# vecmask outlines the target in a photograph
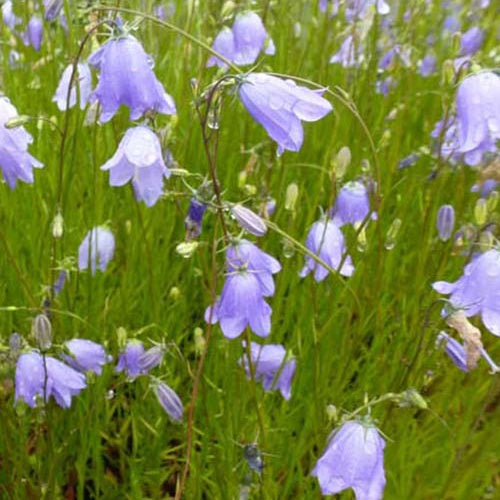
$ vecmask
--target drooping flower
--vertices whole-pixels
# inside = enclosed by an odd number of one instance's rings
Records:
[[[253,64],[262,50],[269,55],[274,55],[274,44],[268,35],[260,17],[254,11],[237,14],[231,30],[225,26],[213,42],[213,49],[230,61],[238,65],[246,65]],[[207,63],[208,68],[215,65],[226,68],[227,64],[215,56],[211,56]]]
[[[140,355],[138,361],[138,367],[141,373],[146,373],[157,366],[162,362],[164,356],[165,350],[164,346],[156,345],[147,350]]]
[[[346,19],[350,22],[361,19],[369,12],[369,8],[374,5],[378,14],[381,15],[387,15],[390,11],[390,6],[383,0],[348,0],[344,2],[345,4],[345,11]],[[336,15],[339,11],[341,3],[340,0],[319,0],[319,8],[324,12],[327,8],[329,2],[332,5],[330,10],[332,15]]]
[[[272,311],[270,306],[265,302],[261,284],[256,274],[248,270],[240,269],[228,273],[220,297],[213,306],[208,307],[205,313],[205,320],[214,324],[218,322],[224,335],[229,339],[233,339],[239,336],[248,325],[257,336],[265,337],[269,335],[271,326],[270,318]]]
[[[172,420],[176,422],[182,422],[183,418],[183,408],[182,401],[174,390],[166,384],[159,381],[153,382],[154,391],[160,404]]]
[[[58,17],[62,10],[63,6],[63,0],[43,0],[45,12],[45,18],[47,21],[51,21]]]
[[[88,269],[90,259],[90,267],[92,274],[95,274],[97,268],[103,272],[105,271],[114,254],[115,240],[112,232],[104,226],[97,226],[87,233],[79,248],[78,261],[78,267],[80,271]]]
[[[455,214],[454,209],[452,205],[442,205],[439,209],[437,215],[436,222],[436,226],[438,231],[439,237],[442,241],[446,241],[450,238],[454,228],[455,220]]]
[[[466,347],[445,332],[443,331],[438,334],[436,341],[436,347],[440,347],[443,342],[445,346],[444,348],[447,355],[459,369],[466,372],[469,371]],[[481,355],[489,365],[492,373],[496,373],[500,372],[500,368],[491,358],[484,348],[480,347],[479,351]]]
[[[483,72],[466,77],[460,84],[458,88],[456,101],[457,115],[457,124],[458,152],[463,154],[465,163],[472,166],[479,164],[485,152],[493,152],[497,150],[496,143],[500,138],[500,77],[492,72]]]
[[[282,154],[284,150],[299,151],[303,141],[303,130],[301,121],[316,121],[327,115],[332,109],[331,104],[321,96],[322,92],[313,90],[297,85],[291,80],[285,80],[263,73],[250,73],[244,77],[239,87],[239,96],[244,105],[254,119],[264,127],[269,135],[278,145],[278,155]]]
[[[267,231],[267,227],[263,219],[258,215],[243,205],[239,204],[234,204],[236,205],[231,206],[231,213],[241,227],[250,233],[256,236],[264,236]]]
[[[139,361],[145,350],[142,342],[135,340],[128,341],[123,351],[119,356],[118,363],[115,368],[116,373],[124,371],[129,377],[136,377],[144,373],[139,365]]]
[[[319,220],[313,224],[308,234],[306,241],[306,247],[311,251],[317,255],[332,268],[337,270],[343,258],[344,260],[342,266],[338,272],[345,276],[351,276],[354,271],[354,267],[350,256],[346,255],[346,249],[343,235],[341,231],[333,221]],[[325,279],[329,272],[325,267],[306,255],[306,263],[300,274],[301,278],[307,276],[310,272],[314,272],[314,279],[319,282]]]
[[[11,189],[14,189],[18,180],[28,183],[34,183],[33,168],[42,168],[44,165],[28,153],[28,145],[33,142],[32,136],[27,132],[23,126],[18,126],[14,128],[8,128],[5,126],[8,121],[18,116],[16,108],[12,105],[7,97],[3,96],[0,99],[0,166],[5,180]]]
[[[16,403],[21,397],[31,408],[36,406],[38,396],[43,398],[44,393],[47,402],[52,394],[56,401],[61,407],[66,408],[70,407],[72,396],[78,395],[82,389],[86,387],[85,376],[64,363],[50,356],[45,356],[45,363],[42,356],[36,350],[31,352],[22,354],[18,359],[16,367],[15,386],[15,399]]]
[[[464,33],[462,35],[460,42],[460,49],[459,56],[470,56],[477,52],[481,48],[484,38],[484,34],[480,28],[476,26],[474,26]]]
[[[499,181],[489,178],[491,179],[486,179],[482,182],[477,183],[473,185],[470,191],[473,192],[479,192],[482,198],[486,198],[490,195],[492,191],[496,190],[496,189],[500,183]]]
[[[234,242],[226,248],[226,267],[228,272],[234,272],[240,269],[248,270],[257,278],[263,296],[273,296],[275,290],[274,281],[272,275],[278,273],[281,269],[281,264],[273,257],[260,249],[254,244],[244,239]]]
[[[101,344],[85,339],[77,339],[79,338],[65,342],[65,345],[71,355],[62,355],[65,362],[76,370],[83,373],[89,371],[91,371],[99,375],[102,373],[102,368],[106,363],[110,361],[110,357],[106,353],[104,348]]]
[[[369,193],[365,183],[358,181],[352,181],[343,185],[336,198],[334,206],[331,211],[334,223],[339,227],[348,224],[354,225],[362,222],[371,212],[371,218],[376,220],[376,214],[371,211],[370,204]]]
[[[419,65],[419,74],[424,77],[427,77],[435,73],[437,69],[437,63],[436,56],[431,53],[427,53],[421,61]]]
[[[363,49],[361,40],[354,38],[351,34],[346,37],[342,43],[340,49],[330,59],[330,64],[337,63],[346,68],[351,67],[358,67],[364,60]]]
[[[137,201],[144,201],[148,207],[153,206],[161,196],[163,192],[164,177],[168,178],[170,173],[165,164],[159,139],[153,131],[144,126],[139,126],[128,129],[121,141],[117,150],[111,159],[104,164],[100,170],[110,170],[110,186],[122,186],[131,180]]]
[[[1,7],[2,13],[2,19],[5,24],[11,31],[15,30],[16,26],[20,24],[23,21],[19,17],[14,14],[13,9],[13,2],[10,0],[8,0],[3,3]]]
[[[357,421],[350,421],[345,423],[330,436],[326,450],[317,462],[311,474],[318,478],[323,495],[329,495],[336,494],[348,488],[353,488],[357,500],[381,500],[386,482],[384,467],[384,455],[385,441],[378,432],[375,426]]]
[[[88,103],[91,91],[92,80],[91,76],[90,69],[87,63],[78,63],[76,75],[75,75],[69,101],[69,109],[76,105],[77,93],[76,84],[79,88],[80,108],[83,110]],[[61,111],[66,111],[67,97],[68,89],[73,69],[73,65],[71,64],[67,66],[62,75],[55,93],[53,100]]]
[[[454,283],[442,281],[435,282],[432,286],[438,292],[442,294],[451,294],[449,301],[453,307],[462,309],[468,318],[479,313],[485,327],[495,335],[500,336],[500,251],[493,249],[475,257],[465,268],[463,275]]]
[[[447,355],[460,370],[468,372],[467,361],[467,356],[465,348],[462,344],[455,339],[444,332],[441,332],[438,336],[436,340],[436,345],[439,346],[443,343],[445,344],[445,350]]]
[[[25,45],[31,45],[36,51],[40,51],[43,35],[43,24],[41,19],[37,16],[32,16],[29,21],[25,31],[22,37]]]
[[[191,197],[190,203],[187,216],[184,220],[186,231],[186,239],[191,240],[197,238],[201,234],[202,228],[202,223],[205,212],[207,208],[206,204],[194,197]]]
[[[260,345],[251,341],[251,361],[254,366],[254,371],[256,380],[262,382],[265,391],[279,389],[283,397],[288,401],[291,396],[291,385],[296,367],[296,359],[286,359],[286,350],[282,345],[276,344]],[[250,367],[248,362],[248,358],[246,352],[239,360],[240,365],[244,366],[247,378],[251,377]],[[243,342],[243,346],[246,347],[246,342]]]
[[[137,120],[148,111],[155,111],[159,113],[171,115],[176,113],[175,104],[171,96],[166,93],[162,85],[157,79],[153,71],[151,58],[147,55],[139,41],[130,35],[119,38],[111,38],[88,58],[89,64],[100,71],[98,85],[89,98],[91,102],[98,101],[102,107],[100,122],[105,123],[113,117],[121,105],[127,105],[130,109],[130,120]]]

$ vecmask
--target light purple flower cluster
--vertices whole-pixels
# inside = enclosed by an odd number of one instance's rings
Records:
[[[262,50],[269,55],[274,55],[275,51],[274,43],[267,33],[260,17],[255,12],[245,12],[237,15],[231,29],[226,27],[218,34],[213,43],[213,49],[230,61],[238,65],[246,65],[253,64]],[[207,63],[208,68],[215,65],[226,68],[227,64],[215,56],[211,56]]]
[[[152,369],[161,364],[164,354],[164,348],[161,346],[155,346],[147,350],[145,350],[143,343],[138,340],[130,340],[126,345],[119,357],[115,370],[117,372],[125,372],[127,376],[133,379],[141,375],[145,375]]]
[[[387,15],[390,11],[390,6],[383,0],[346,0],[344,3],[339,0],[319,0],[319,7],[321,11],[325,12],[330,4],[330,13],[333,15],[337,15],[340,10],[342,2],[345,6],[345,16],[347,21],[352,22],[364,18],[368,13],[370,7],[374,6],[379,15]]]
[[[223,333],[227,338],[233,339],[239,336],[248,325],[257,336],[265,337],[269,335],[271,326],[271,308],[263,298],[273,296],[275,289],[273,275],[281,270],[281,266],[279,262],[253,244],[245,240],[231,244],[226,251],[226,279],[220,296],[214,305],[207,308],[205,315],[205,320],[214,324],[219,322]]]
[[[321,96],[323,91],[314,91],[298,85],[290,79],[284,80],[265,73],[251,73],[243,77],[239,87],[239,95],[242,102],[254,119],[263,126],[269,135],[278,145],[278,156],[286,150],[299,151],[303,141],[303,130],[301,121],[316,121],[322,118],[332,111],[332,105]]]
[[[260,345],[251,341],[251,362],[254,367],[254,372],[256,380],[261,381],[265,391],[279,389],[284,399],[289,400],[291,396],[291,385],[296,367],[296,363],[295,359],[287,359],[285,348],[279,344]],[[247,378],[251,378],[251,372],[246,352],[239,360],[239,364],[244,366]],[[246,342],[244,341],[242,346],[246,347]]]
[[[111,360],[101,345],[86,339],[72,339],[64,344],[70,354],[62,354],[63,362],[51,356],[44,356],[35,350],[20,355],[17,361],[15,379],[15,402],[21,399],[31,407],[36,407],[39,398],[45,398],[46,403],[52,395],[60,407],[67,408],[71,406],[72,397],[77,395],[86,387],[85,372],[92,371],[99,375],[101,374],[103,365]]]
[[[5,180],[11,189],[15,188],[18,180],[28,183],[33,183],[34,179],[33,168],[39,168],[44,167],[42,163],[28,153],[28,145],[33,142],[32,136],[27,132],[23,126],[17,126],[13,128],[7,128],[6,123],[18,116],[16,108],[10,102],[8,98],[4,96],[0,96],[0,166]]]
[[[378,500],[382,498],[386,482],[384,468],[384,454],[385,442],[373,424],[356,421],[349,421],[344,424],[330,436],[326,450],[317,462],[311,474],[318,478],[323,495],[334,495],[348,488],[353,488],[357,500]]]
[[[345,68],[354,67],[358,67],[364,60],[362,41],[361,39],[350,34],[343,41],[338,51],[330,58],[329,62],[332,64],[336,63],[341,65]]]
[[[142,342],[138,340],[129,340],[120,355],[115,370],[118,373],[123,372],[128,376],[131,381],[140,376],[147,375],[154,368],[160,365],[164,357],[165,349],[164,345],[156,345],[146,350]],[[150,377],[150,384],[156,396],[158,401],[164,410],[174,422],[181,422],[183,418],[183,405],[177,393],[168,385],[153,377]]]
[[[438,292],[442,294],[450,294],[450,302],[453,307],[463,309],[466,316],[469,317],[479,314],[485,327],[495,335],[500,336],[500,251],[493,249],[482,254],[475,256],[471,262],[465,266],[463,275],[454,283],[442,281],[435,282],[432,286]]]

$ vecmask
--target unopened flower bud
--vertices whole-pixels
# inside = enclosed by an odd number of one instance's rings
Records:
[[[17,333],[15,332],[10,335],[9,340],[9,348],[11,352],[12,355],[15,356],[18,354],[21,347],[22,341],[22,337]]]
[[[487,208],[489,212],[494,212],[498,204],[499,195],[498,191],[492,191],[489,195],[487,199]]]
[[[475,207],[474,208],[474,214],[475,220],[477,224],[482,225],[486,223],[488,215],[488,211],[487,202],[484,198],[479,198],[476,203]]]
[[[194,331],[195,352],[197,355],[201,355],[204,352],[206,344],[206,340],[204,337],[203,333],[204,333],[202,329],[198,327],[196,327]]]
[[[156,395],[159,402],[165,411],[173,421],[181,423],[183,419],[183,407],[182,402],[179,397],[174,390],[167,385],[161,382],[154,382],[154,391]]]
[[[64,221],[61,213],[59,211],[54,218],[52,224],[52,234],[54,238],[58,238],[62,237],[64,228]]]
[[[20,115],[14,117],[10,119],[5,123],[4,127],[8,129],[12,129],[16,128],[21,127],[30,121],[30,117],[26,115]]]
[[[241,227],[250,233],[256,236],[264,236],[267,231],[267,227],[263,219],[251,210],[241,205],[238,204],[231,207],[231,213]]]
[[[197,241],[188,241],[190,242],[185,242],[181,243],[176,246],[176,252],[180,255],[185,258],[189,258],[193,255],[197,248],[199,244]]]
[[[52,328],[49,318],[44,314],[38,314],[34,319],[32,325],[32,334],[36,341],[41,351],[45,351],[51,347],[52,339]]]
[[[289,184],[286,190],[284,209],[289,211],[294,212],[299,193],[297,184],[293,182]]]
[[[164,354],[165,350],[163,346],[154,346],[146,351],[139,357],[138,364],[139,368],[141,372],[145,373],[149,371],[159,365],[162,361]]]
[[[438,211],[437,215],[436,224],[439,236],[442,241],[446,241],[450,238],[454,228],[455,220],[455,215],[454,211],[453,206],[449,205],[442,205]]]
[[[344,175],[351,162],[352,157],[351,152],[348,146],[343,146],[338,152],[335,158],[334,163],[334,171],[337,179],[341,179]]]
[[[417,390],[411,388],[400,394],[401,398],[399,402],[399,406],[412,406],[416,407],[420,409],[427,409],[428,405],[424,398],[420,394]]]

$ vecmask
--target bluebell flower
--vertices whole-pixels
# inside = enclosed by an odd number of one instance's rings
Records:
[[[141,373],[146,373],[157,366],[161,364],[164,356],[165,350],[164,346],[156,345],[147,350],[140,355],[138,361],[138,367]]]
[[[339,191],[336,198],[335,203],[331,211],[334,223],[339,227],[348,224],[355,225],[362,222],[370,213],[372,219],[377,219],[376,213],[372,212],[370,206],[370,202],[368,189],[364,183],[360,181],[352,181],[343,185]]]
[[[350,34],[343,41],[339,50],[330,58],[329,62],[341,64],[344,68],[353,67],[358,67],[364,60],[362,41],[354,38],[352,34]]]
[[[171,115],[176,113],[175,104],[171,96],[166,93],[161,83],[157,80],[152,68],[153,64],[151,58],[147,55],[139,41],[130,35],[119,38],[111,38],[88,58],[89,64],[100,71],[98,85],[89,98],[91,102],[98,101],[102,107],[100,122],[105,123],[113,117],[121,105],[127,105],[130,109],[130,120],[137,120],[148,111],[155,111],[159,113]]]
[[[121,141],[117,150],[111,159],[104,164],[101,169],[110,171],[110,186],[122,186],[132,180],[136,200],[145,202],[148,207],[153,206],[162,195],[164,178],[168,178],[170,173],[165,164],[159,139],[153,131],[144,126],[139,126],[128,129]]]
[[[166,384],[159,381],[154,381],[153,383],[154,391],[160,404],[172,420],[180,423],[183,419],[183,408],[182,401],[174,390]]]
[[[205,320],[214,324],[218,322],[224,335],[229,339],[233,339],[239,336],[248,325],[257,336],[265,337],[269,335],[271,326],[271,307],[265,302],[261,284],[256,274],[248,270],[239,269],[228,273],[220,297],[216,302],[214,306],[210,306],[205,313]]]
[[[375,426],[355,421],[348,421],[331,435],[326,449],[317,462],[311,474],[318,478],[323,496],[336,494],[348,488],[353,488],[357,500],[378,500],[382,498],[386,482],[384,467],[384,455],[385,441],[380,435]]]
[[[260,17],[254,11],[237,14],[231,30],[225,26],[213,42],[213,49],[230,61],[238,65],[246,65],[253,64],[262,50],[269,55],[274,55],[274,45],[267,33]],[[226,64],[215,56],[211,56],[207,63],[208,68],[215,65],[226,68]]]
[[[206,204],[194,197],[191,197],[190,204],[188,209],[188,213],[184,221],[185,225],[186,233],[186,238],[189,240],[197,238],[201,234],[202,228],[202,223],[205,212],[207,208]]]
[[[245,269],[252,273],[257,279],[260,285],[262,295],[267,297],[274,295],[275,288],[274,284],[273,275],[277,273],[281,270],[281,264],[273,257],[260,249],[252,243],[244,239],[233,241],[233,244],[229,245],[226,250],[226,267],[228,272],[233,272],[239,269]]]
[[[115,368],[116,373],[124,371],[128,376],[134,378],[144,373],[141,368],[139,362],[141,357],[145,351],[143,344],[137,340],[131,340],[133,341],[128,341],[125,347],[119,356],[118,362]]]
[[[436,340],[437,347],[438,346],[443,343],[445,344],[445,351],[448,356],[457,367],[461,370],[466,372],[469,370],[467,366],[467,355],[465,347],[459,342],[455,339],[444,332],[441,332],[438,336]]]
[[[319,220],[313,224],[308,234],[306,241],[306,247],[312,252],[317,255],[327,264],[332,268],[337,270],[343,258],[345,258],[341,268],[338,272],[344,276],[351,276],[354,271],[354,267],[350,255],[344,257],[347,252],[343,235],[341,231],[333,221]],[[314,279],[319,282],[325,279],[329,272],[325,267],[306,255],[306,263],[300,274],[301,278],[307,276],[310,272],[314,272]]]
[[[454,228],[455,220],[455,214],[454,209],[452,205],[442,205],[439,209],[437,215],[436,222],[436,226],[438,231],[439,237],[441,241],[445,241],[449,240],[452,234]]]
[[[278,145],[278,155],[282,154],[284,150],[299,151],[303,141],[303,130],[301,121],[316,121],[327,115],[332,109],[331,104],[321,96],[321,92],[312,90],[295,84],[292,80],[285,80],[263,73],[251,73],[245,76],[239,87],[239,96],[244,105],[254,119],[264,127],[269,135]]]
[[[99,268],[103,273],[114,256],[115,240],[113,234],[110,230],[102,226],[97,226],[87,233],[79,248],[78,257],[78,267],[80,271],[90,268],[93,275]]]
[[[473,166],[481,162],[484,152],[493,152],[497,150],[496,143],[500,138],[500,77],[491,72],[483,72],[466,77],[460,84],[458,88],[456,102],[457,113],[456,117],[458,146],[457,152],[463,154],[465,163]]]
[[[101,344],[85,339],[76,338],[68,341],[64,344],[71,355],[62,355],[65,362],[76,370],[83,373],[89,371],[91,371],[99,375],[102,373],[102,367],[112,359],[107,355],[105,349]]]
[[[91,91],[92,80],[91,76],[90,69],[87,63],[78,63],[76,75],[75,75],[70,95],[69,108],[75,106],[77,98],[77,93],[76,84],[79,88],[80,108],[83,110],[88,103]],[[62,75],[55,93],[53,100],[61,111],[66,111],[67,95],[73,69],[73,65],[69,64],[65,69]]]
[[[460,48],[459,56],[470,56],[476,53],[481,48],[484,38],[484,34],[480,28],[476,26],[474,26],[461,35]]]
[[[15,402],[22,398],[31,408],[36,406],[38,397],[43,398],[44,392],[46,401],[48,401],[51,395],[61,407],[66,408],[70,407],[72,396],[78,395],[82,389],[86,387],[85,376],[64,363],[50,356],[45,356],[45,368],[43,358],[36,350],[31,352],[22,354],[18,359],[16,367],[15,384]]]
[[[27,132],[23,126],[18,126],[14,128],[6,128],[5,124],[10,120],[18,116],[16,108],[12,105],[7,97],[3,96],[0,99],[0,166],[5,180],[11,189],[15,188],[18,180],[28,183],[34,183],[33,168],[40,168],[44,165],[28,153],[28,145],[33,142],[32,136]]]
[[[479,192],[482,198],[486,198],[490,195],[492,191],[496,190],[500,182],[494,179],[486,179],[482,182],[472,185],[471,192]]]
[[[43,22],[37,15],[31,17],[29,21],[25,31],[22,36],[24,44],[32,46],[34,50],[38,51],[40,50],[43,36]]]
[[[51,21],[57,18],[61,13],[63,6],[63,0],[43,0],[45,13],[45,18],[47,21]]]
[[[500,251],[493,249],[474,257],[472,261],[466,265],[463,275],[454,283],[442,281],[435,282],[432,286],[438,292],[442,294],[451,294],[449,300],[453,307],[463,309],[465,315],[469,317],[479,314],[485,327],[495,335],[500,336]]]
[[[3,3],[1,7],[2,13],[2,17],[3,21],[8,28],[13,32],[17,26],[23,22],[13,11],[13,2],[10,0],[8,0]]]
[[[261,382],[265,391],[278,389],[285,400],[289,400],[291,396],[291,385],[296,367],[296,359],[286,359],[286,350],[282,345],[276,344],[260,345],[251,341],[251,359],[254,369],[255,379]],[[250,367],[246,353],[239,360],[240,365],[244,366],[247,378],[251,377]],[[245,340],[242,346],[246,346]]]
[[[243,205],[239,204],[234,204],[236,205],[231,206],[231,213],[238,223],[241,228],[252,234],[256,236],[264,236],[267,231],[267,227],[263,219],[258,215]]]
[[[424,77],[428,77],[437,72],[437,63],[436,56],[431,53],[427,53],[421,61],[419,65],[419,74]]]

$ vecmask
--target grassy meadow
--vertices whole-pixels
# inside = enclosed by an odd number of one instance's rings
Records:
[[[474,0],[389,2],[391,23],[372,8],[363,23],[363,63],[349,67],[328,62],[353,27],[341,13],[321,12],[318,1],[106,0],[101,3],[63,0],[67,28],[58,20],[44,22],[41,50],[23,44],[19,33],[35,11],[35,1],[14,2],[14,11],[21,20],[16,33],[1,23],[1,89],[24,119],[23,125],[34,138],[28,152],[45,165],[34,171],[34,182],[0,186],[0,499],[321,499],[319,483],[310,473],[342,416],[382,396],[415,389],[426,402],[402,406],[390,398],[361,410],[359,416],[369,411],[386,441],[384,460],[387,482],[383,498],[398,500],[483,500],[499,498],[499,381],[483,360],[470,372],[461,372],[435,343],[440,330],[455,334],[441,315],[444,298],[432,289],[433,281],[456,281],[475,250],[498,242],[498,212],[491,194],[486,215],[478,208],[479,195],[470,188],[482,179],[482,171],[439,153],[438,140],[430,137],[435,124],[454,109],[457,84],[469,71],[500,66],[498,6],[478,8]],[[276,145],[228,87],[211,103],[218,122],[202,129],[198,112],[206,112],[206,88],[233,69],[207,68],[208,49],[223,25],[231,27],[235,14],[250,9],[259,14],[276,47],[275,56],[261,54],[255,64],[241,69],[299,77],[298,85],[330,89],[322,94],[334,111],[315,123],[305,123],[302,149],[276,156]],[[216,198],[207,209],[201,233],[186,251],[185,219],[192,194],[210,175],[210,165],[216,167],[223,202],[241,203],[266,219],[266,204],[272,197],[276,205],[265,237],[244,236],[281,262],[274,296],[266,299],[272,309],[271,334],[263,340],[247,329],[237,340],[226,339],[218,326],[205,323],[204,311],[221,291],[224,280],[224,233]],[[178,115],[151,114],[132,123],[125,106],[106,124],[76,106],[62,113],[52,100],[62,72],[81,53],[82,61],[109,38],[110,28],[99,21],[118,18],[135,27],[133,33],[153,60],[155,75],[175,101]],[[51,317],[53,354],[69,339],[82,338],[101,343],[113,358],[100,375],[87,373],[87,387],[74,397],[70,408],[62,408],[52,399],[33,408],[15,399],[16,355],[8,345],[13,331],[24,339],[20,352],[38,347],[31,331],[33,318],[44,311]],[[355,270],[349,279],[333,272],[322,282],[298,276],[304,264],[304,243],[311,225],[329,210],[343,184],[360,178],[372,180],[371,206],[378,216],[359,229],[346,225],[342,229]],[[163,195],[152,208],[136,200],[131,184],[111,188],[108,174],[99,168],[113,156],[127,128],[146,121],[172,155]],[[149,372],[175,390],[184,405],[183,423],[173,423],[158,402],[147,375],[131,380],[114,369],[120,352],[129,339],[140,339],[147,349],[157,343],[167,347],[162,363]],[[288,402],[276,390],[264,391],[261,383],[247,378],[239,360],[245,353],[241,340],[284,345],[297,364]],[[115,236],[115,255],[104,272],[78,271],[78,248],[88,230],[105,224]],[[452,69],[461,38],[442,26],[453,11],[463,32],[476,25],[485,33],[482,47],[473,57],[473,67],[458,74]],[[458,238],[439,240],[435,215],[442,204],[454,205]],[[493,359],[500,360],[500,345],[476,316],[470,320],[481,330],[483,345]],[[408,52],[408,62],[396,57],[386,69],[379,69],[379,59],[396,42]],[[426,77],[418,73],[419,62],[430,48],[436,56],[436,72]],[[68,280],[57,297],[51,289],[61,269],[68,270]],[[241,227],[225,212],[227,231],[237,237]],[[377,92],[377,82],[392,78],[387,95]],[[63,233],[54,237],[54,217],[63,216]],[[255,470],[251,450],[264,461],[262,475]],[[479,239],[480,227],[490,223],[490,241]],[[155,20],[160,2],[166,8],[164,21]],[[354,499],[352,489],[334,498]],[[337,152],[350,149],[349,163]]]

